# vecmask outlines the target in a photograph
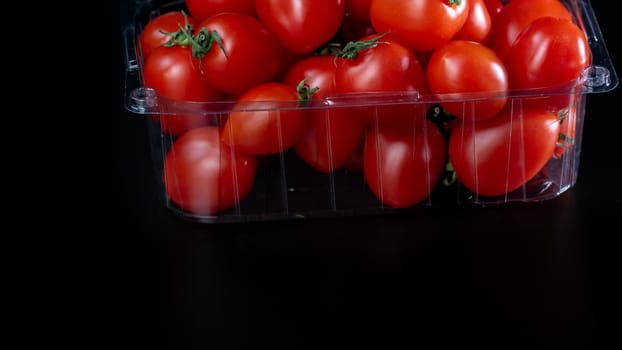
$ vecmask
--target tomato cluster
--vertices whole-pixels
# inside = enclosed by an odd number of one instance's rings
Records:
[[[162,113],[158,118],[163,132],[175,139],[163,162],[167,195],[181,208],[197,215],[211,215],[232,208],[251,191],[261,156],[269,156],[291,150],[318,172],[328,173],[341,169],[361,171],[371,192],[385,205],[398,208],[415,205],[428,197],[440,181],[449,163],[461,185],[480,196],[500,196],[515,190],[534,177],[552,157],[561,157],[571,138],[561,133],[574,131],[574,118],[561,118],[574,115],[572,92],[560,88],[578,78],[591,59],[587,38],[569,10],[558,0],[190,0],[185,0],[183,9],[169,11],[151,19],[140,34],[144,84],[168,99],[195,102],[229,101],[230,111],[219,111],[217,123],[203,113]],[[440,124],[429,115],[433,107],[452,117]]]

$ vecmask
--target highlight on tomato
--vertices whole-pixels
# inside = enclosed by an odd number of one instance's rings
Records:
[[[453,36],[452,40],[468,40],[478,42],[487,45],[489,40],[492,29],[492,20],[487,7],[484,2],[484,0],[471,0],[470,2],[469,13],[466,21],[460,30]]]

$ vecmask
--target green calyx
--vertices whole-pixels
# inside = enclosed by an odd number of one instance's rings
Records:
[[[354,59],[357,57],[360,51],[376,47],[379,43],[380,39],[388,34],[388,32],[379,35],[367,40],[353,42],[349,42],[339,51],[335,54],[335,58]]]
[[[194,29],[191,24],[189,24],[186,14],[183,13],[185,20],[184,26],[180,25],[179,31],[170,33],[164,32],[162,33],[171,37],[164,45],[168,47],[177,46],[187,47],[190,46],[192,50],[192,57],[199,59],[209,52],[215,41],[226,57],[227,55],[221,38],[217,31],[211,31],[206,28],[201,28],[198,33],[194,34]]]
[[[159,31],[163,34],[172,37],[163,45],[168,47],[177,46],[188,47],[186,46],[192,45],[193,39],[193,33],[194,29],[192,25],[188,22],[188,18],[184,11],[183,13],[184,19],[184,26],[180,25],[178,31],[174,32],[167,32]]]
[[[297,90],[298,98],[299,101],[308,101],[312,99],[313,94],[319,90],[317,86],[313,88],[307,83],[307,79],[302,79],[297,86]]]

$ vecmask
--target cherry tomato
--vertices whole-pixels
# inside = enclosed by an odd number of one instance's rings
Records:
[[[359,93],[361,103],[365,104],[370,97],[363,93],[387,93],[386,103],[383,102],[384,96],[378,96],[378,103],[367,102],[371,107],[350,108],[350,112],[373,123],[377,122],[381,125],[387,126],[410,127],[414,116],[425,115],[424,107],[420,104],[398,103],[391,101],[391,92],[402,94],[410,92],[424,94],[429,91],[424,70],[414,53],[399,43],[385,39],[378,35],[372,35],[361,39],[358,44],[365,43],[364,48],[349,53],[353,55],[342,55],[337,61],[337,69],[335,75],[335,82],[338,93]],[[356,102],[354,96],[352,103]],[[412,98],[405,95],[406,99]],[[334,101],[338,104],[338,98]]]
[[[275,76],[279,69],[282,50],[273,34],[257,19],[248,15],[237,13],[221,13],[202,21],[197,28],[197,32],[204,28],[207,32],[205,38],[213,38],[210,49],[201,57],[203,73],[209,83],[216,88],[226,93],[238,95],[256,85],[270,81]],[[221,40],[223,47],[219,45],[217,38]]]
[[[473,41],[453,40],[434,51],[427,64],[427,77],[430,90],[437,94],[451,94],[443,97],[442,106],[449,112],[460,118],[465,119],[483,120],[492,117],[501,111],[506,103],[506,92],[509,87],[508,73],[504,64],[495,52],[482,44]],[[479,98],[471,102],[463,102],[469,98]],[[446,102],[454,99],[463,99],[459,102]],[[478,95],[470,97],[469,92]]]
[[[321,108],[315,110],[311,110],[309,114],[309,123],[301,138],[294,148],[295,152],[308,164],[320,172],[328,173],[341,168],[362,142],[365,134],[365,124],[360,117],[343,108],[327,109]],[[312,99],[321,100],[336,93],[334,77],[336,69],[333,56],[311,56],[295,63],[285,76],[284,82],[292,86],[297,86],[303,78],[311,89],[318,89],[313,95]]]
[[[174,142],[164,161],[164,180],[166,192],[171,200],[183,210],[193,214],[202,215],[213,215],[230,208],[239,203],[250,191],[253,185],[256,173],[257,165],[255,157],[236,152],[220,142],[220,131],[215,127],[208,126],[191,130],[183,135]]]
[[[143,71],[144,85],[155,89],[160,96],[183,101],[208,102],[218,101],[223,98],[223,94],[211,87],[199,70],[199,59],[193,58],[190,47],[173,46],[169,47],[162,46],[153,50],[146,62]],[[199,114],[166,114],[164,110],[160,117],[162,131],[174,135],[178,135],[190,129],[208,124],[208,118]]]
[[[570,82],[574,79],[579,78],[582,71],[590,62],[591,54],[587,38],[581,29],[570,20],[552,17],[544,17],[533,21],[521,33],[515,41],[510,51],[508,67],[510,74],[512,87],[517,89],[549,87]]]
[[[266,155],[281,152],[295,145],[299,140],[307,124],[306,109],[294,105],[299,99],[296,87],[280,83],[264,83],[251,88],[239,97],[235,106],[224,126],[222,138],[223,142],[239,152],[257,155]],[[282,106],[279,102],[289,103],[287,107]]]
[[[581,103],[581,99],[579,99],[577,94],[572,93],[570,94],[540,94],[523,98],[521,103],[543,109],[556,114],[560,124],[560,132],[554,153],[554,158],[561,158],[566,151],[574,146],[576,137],[577,117],[578,110],[582,110],[578,104]]]
[[[378,33],[392,32],[390,35],[412,50],[419,52],[431,51],[452,39],[460,30],[467,20],[470,0],[372,0],[370,10],[371,22]]]
[[[255,0],[185,0],[185,4],[187,7],[190,14],[200,22],[214,15],[224,12],[231,12],[247,14],[255,17]]]
[[[172,34],[178,32],[182,27],[190,31],[196,24],[196,20],[192,17],[186,15],[180,11],[170,11],[153,18],[148,22],[140,34],[139,38],[143,61],[147,59],[151,53],[155,48],[163,45],[167,42],[172,39]],[[165,34],[170,33],[171,35]]]
[[[284,47],[297,54],[308,54],[330,41],[339,31],[345,11],[344,0],[255,0],[256,8],[258,16],[262,21],[275,35]]]
[[[469,40],[478,42],[483,44],[487,44],[490,36],[492,25],[492,21],[486,5],[484,4],[484,0],[471,0],[469,12],[466,22],[457,34],[451,40]]]
[[[446,160],[445,147],[445,139],[435,125],[425,118],[421,118],[414,129],[404,129],[388,128],[372,129],[366,134],[364,149],[364,177],[367,184],[376,197],[384,204],[396,208],[403,208],[415,205],[428,198],[440,179]]]
[[[490,40],[490,45],[499,55],[504,60],[508,60],[509,51],[520,33],[534,20],[543,17],[553,17],[571,19],[571,14],[559,0],[522,0],[518,1],[512,1],[505,5],[501,11],[495,18]]]
[[[493,118],[474,123],[464,122],[452,130],[448,145],[449,157],[459,181],[471,192],[484,196],[498,196],[514,191],[536,176],[552,157],[560,131],[560,124],[556,114],[540,108],[510,102],[501,113]]]

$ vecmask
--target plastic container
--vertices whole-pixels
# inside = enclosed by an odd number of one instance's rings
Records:
[[[151,0],[138,3],[134,16],[124,29],[126,49],[126,109],[145,118],[150,136],[155,171],[167,207],[182,218],[205,223],[239,222],[316,217],[367,215],[402,210],[415,210],[420,206],[501,205],[511,202],[536,202],[555,198],[574,186],[578,178],[586,98],[589,94],[606,92],[616,88],[618,81],[594,13],[589,1],[563,1],[587,36],[592,56],[591,65],[583,71],[579,79],[554,88],[515,91],[510,90],[495,94],[464,94],[459,97],[408,92],[337,95],[306,103],[276,102],[237,104],[233,101],[205,103],[177,101],[161,97],[156,91],[144,86],[142,73],[143,63],[138,36],[149,20],[167,11],[184,9],[183,0],[159,5]],[[330,160],[326,169],[319,170],[299,156],[294,147],[266,155],[246,155],[237,147],[216,143],[203,158],[186,164],[197,167],[183,173],[179,168],[166,169],[167,160],[181,136],[165,132],[163,126],[170,118],[201,117],[207,125],[201,137],[221,140],[227,131],[223,127],[232,114],[248,113],[262,111],[278,122],[289,111],[305,111],[327,120],[345,113],[371,117],[364,139],[346,163],[338,167]],[[502,129],[503,139],[495,141],[486,136],[494,128],[465,117],[460,133],[451,140],[442,120],[445,103],[449,99],[468,115],[481,101],[506,100],[507,122]],[[566,120],[561,124],[574,130],[573,138],[560,138],[554,152],[544,160],[536,160],[540,145],[529,130],[547,128],[550,124],[532,124],[528,106],[546,99],[557,101],[555,110],[549,111]],[[386,109],[412,110],[412,122],[392,136],[380,134],[375,127]],[[461,163],[461,172],[453,170],[449,151],[452,146],[468,160]],[[379,151],[391,137],[401,140],[392,156]],[[438,132],[443,135],[444,145],[440,169],[434,147]],[[186,174],[191,171],[207,173],[216,168],[216,177],[207,175],[194,183]],[[328,141],[316,156],[330,158],[336,145]],[[392,157],[411,159],[408,166],[389,169]],[[284,144],[283,135],[279,128],[270,136],[273,143]],[[484,153],[484,142],[497,142],[494,155]],[[363,170],[363,146],[366,142],[366,166],[370,169]],[[321,131],[332,137],[331,128]],[[495,166],[482,164],[493,159]],[[249,161],[253,168],[249,176]]]

